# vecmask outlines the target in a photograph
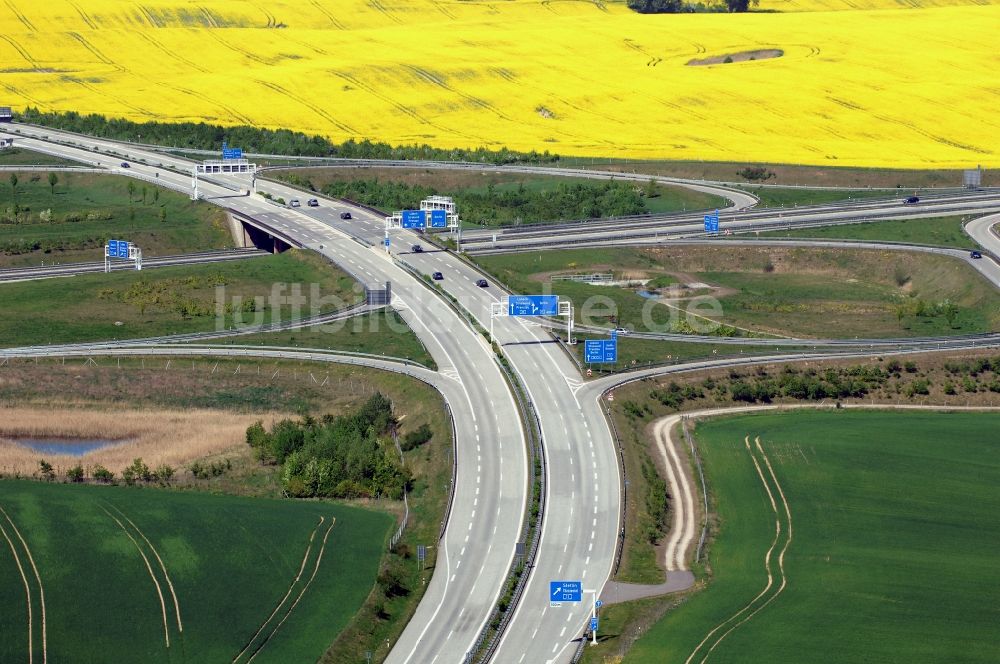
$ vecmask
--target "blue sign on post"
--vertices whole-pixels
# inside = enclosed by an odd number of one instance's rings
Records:
[[[107,252],[108,256],[114,257],[117,256],[118,246],[118,240],[109,240],[108,243]]]
[[[447,228],[448,223],[446,210],[430,210],[430,228]]]
[[[223,160],[237,160],[243,158],[242,149],[240,148],[229,148],[224,140],[222,147],[222,152]]]
[[[390,238],[385,238],[384,241],[384,245],[385,247],[389,247],[390,245]]]
[[[704,231],[707,233],[718,233],[719,229],[719,214],[717,210],[715,213],[706,215],[704,217]]]
[[[539,316],[558,315],[558,305],[559,299],[557,295],[510,295],[508,301],[508,316]]]
[[[580,602],[582,599],[582,581],[550,581],[550,589],[549,598],[550,602]]]
[[[601,608],[603,605],[603,601],[599,599],[595,601],[595,607],[597,608]]]
[[[129,243],[124,241],[118,241],[118,251],[117,256],[120,258],[129,258]]]
[[[422,210],[403,210],[401,213],[401,227],[405,229],[421,228],[421,229],[426,227],[426,211]]]
[[[584,351],[585,359],[585,363],[616,363],[618,358],[617,349],[617,337],[613,336],[610,340],[585,340],[585,346]]]
[[[597,631],[598,627],[599,621],[597,617],[591,617],[590,620],[590,629],[592,632]]]

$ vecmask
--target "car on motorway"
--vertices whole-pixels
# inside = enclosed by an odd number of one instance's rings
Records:
[[[982,258],[982,254],[979,250],[974,250],[970,252],[970,258],[975,259],[980,259]]]
[[[613,330],[618,334],[625,335],[629,335],[631,331],[627,328],[623,327],[617,327]]]
[[[310,207],[318,207],[319,203],[317,199],[313,198],[307,201],[307,205]]]
[[[477,286],[483,288],[488,287],[488,283],[486,279],[479,279],[475,282]]]
[[[127,162],[121,162],[120,167],[123,168],[130,168],[130,164]]]
[[[414,253],[422,253],[423,249],[421,245],[417,244],[413,245],[412,244],[411,251]]]
[[[340,214],[340,218],[344,220],[348,220],[352,219],[352,216],[350,212],[341,212]]]
[[[442,272],[434,272],[432,275],[432,279],[438,281],[438,280],[442,280],[444,279],[443,274]]]
[[[915,196],[910,196],[903,200],[904,204],[915,204],[919,202],[919,197]]]
[[[300,206],[301,205],[299,200],[297,199],[291,199],[289,203],[289,207],[295,208]]]

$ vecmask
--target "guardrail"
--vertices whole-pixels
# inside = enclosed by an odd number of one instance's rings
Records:
[[[451,514],[456,487],[457,477],[457,431],[453,414],[448,402],[445,399],[444,403],[447,415],[451,425],[452,437],[452,469],[450,481],[449,491],[447,499],[445,513],[442,520],[439,532],[439,541],[443,539]]]

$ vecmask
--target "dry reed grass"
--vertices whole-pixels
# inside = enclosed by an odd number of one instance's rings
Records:
[[[244,442],[246,428],[259,418],[268,426],[283,415],[271,413],[253,415],[213,409],[168,410],[152,409],[89,410],[66,408],[0,407],[0,472],[7,474],[30,474],[36,471],[41,457],[52,464],[60,475],[79,463],[87,469],[99,463],[118,474],[136,458],[141,457],[152,469],[164,464],[177,468],[193,460],[222,452]],[[108,439],[122,442],[78,456],[41,453],[17,443],[14,438],[38,438]]]

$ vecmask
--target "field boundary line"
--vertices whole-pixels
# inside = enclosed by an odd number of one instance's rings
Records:
[[[750,620],[779,596],[787,585],[787,577],[784,570],[783,563],[784,556],[792,540],[792,526],[790,510],[786,499],[768,458],[761,445],[759,435],[755,439],[755,444],[769,470],[770,475],[781,498],[788,520],[787,538],[778,558],[778,564],[782,579],[781,584],[777,591],[755,610],[738,623],[734,625],[721,636],[709,650],[709,654],[733,631]]]
[[[13,542],[10,538],[6,530],[0,522],[0,533],[2,533],[10,546],[15,562],[22,579],[26,593],[28,620],[28,663],[32,664],[33,660],[33,650],[32,617],[31,595],[30,586]]]
[[[289,587],[285,595],[265,621],[261,625],[258,630],[247,643],[243,650],[232,660],[234,664],[249,650],[256,638],[262,633],[269,623],[279,611],[291,594],[295,586],[299,581],[304,570],[314,541],[315,536],[319,529],[325,521],[325,517],[320,516],[318,524],[314,528],[310,536],[309,541],[298,572]]]
[[[308,589],[318,572],[319,568],[325,549],[328,537],[336,522],[336,518],[331,516],[331,522],[326,531],[323,538],[322,543],[317,555],[313,571],[309,579],[303,587],[296,599],[288,609],[281,620],[253,654],[247,662],[251,662],[276,633],[292,613]]]
[[[112,504],[112,508],[120,514],[135,530],[147,544],[156,558],[164,575],[173,600],[178,627],[179,632],[183,632],[182,624],[178,599],[168,572],[164,563],[153,544],[144,534],[135,523],[116,506]]]
[[[160,584],[156,578],[152,567],[146,555],[137,541],[127,529],[122,522],[109,511],[105,507],[101,506],[102,510],[119,525],[122,530],[133,543],[145,563],[150,576],[155,586],[161,606],[163,624],[164,628],[166,646],[169,650],[170,645],[169,638],[169,629],[166,605]]]
[[[728,624],[752,608],[753,604],[766,594],[773,585],[773,576],[771,572],[770,559],[780,536],[780,522],[777,517],[777,508],[776,503],[758,462],[753,455],[749,442],[748,434],[744,441],[748,452],[770,500],[775,517],[776,532],[771,544],[765,555],[765,568],[767,575],[767,583],[762,591],[737,612],[713,628],[694,649],[685,661],[685,664],[690,664],[697,654],[713,635]],[[700,661],[704,662],[708,656],[707,652],[705,657]]]
[[[46,612],[44,588],[36,565],[29,547],[20,532],[16,525],[4,509],[0,506],[0,511],[10,524],[15,534],[21,543],[30,564],[39,587],[39,591],[41,611],[41,625],[43,660],[43,664],[47,661],[47,639]]]

